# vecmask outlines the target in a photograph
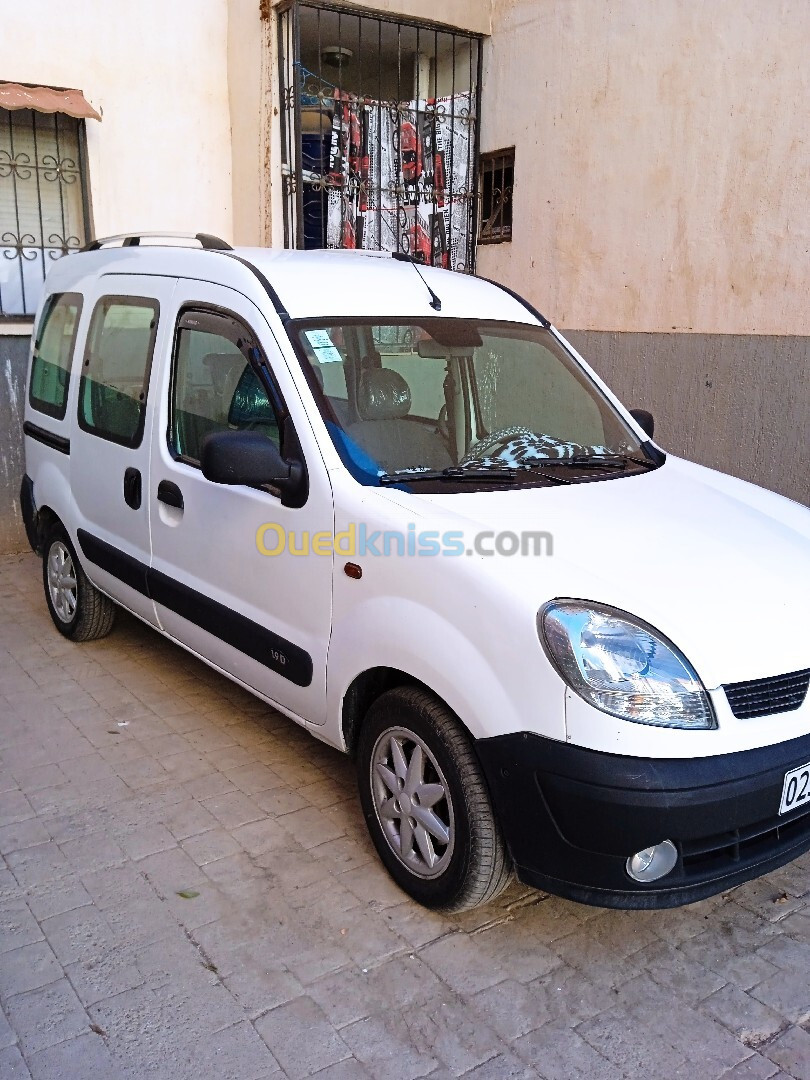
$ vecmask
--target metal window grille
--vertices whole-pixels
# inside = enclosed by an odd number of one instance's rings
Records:
[[[478,151],[482,53],[480,37],[440,26],[348,10],[335,5],[296,0],[280,10],[278,28],[282,134],[282,168],[285,246],[304,248],[361,248],[404,252],[421,261],[466,272],[474,271],[478,184]]]
[[[33,316],[37,306],[46,273],[53,260],[84,245],[89,232],[89,208],[86,175],[86,157],[83,121],[60,113],[43,114],[32,110],[7,110],[0,108],[0,318]]]
[[[501,243],[511,241],[512,235],[512,221],[515,151],[514,147],[481,155],[481,187],[482,203],[479,242],[483,244]]]

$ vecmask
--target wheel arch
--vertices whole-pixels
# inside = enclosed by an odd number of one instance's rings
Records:
[[[48,535],[54,525],[58,525],[65,529],[64,523],[55,511],[50,506],[46,505],[37,508],[35,523],[36,546],[34,549],[37,555],[42,556],[44,553],[45,542]]]
[[[355,756],[361,728],[364,720],[373,703],[387,691],[400,687],[416,687],[424,690],[438,700],[453,714],[472,740],[472,736],[468,729],[456,712],[434,689],[418,678],[403,670],[387,666],[376,666],[359,673],[350,684],[343,697],[341,711],[341,731],[347,753],[351,756]]]

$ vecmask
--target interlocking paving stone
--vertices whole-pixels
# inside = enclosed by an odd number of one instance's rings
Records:
[[[25,820],[9,824],[0,828],[0,855],[3,855],[51,841],[50,832],[39,818],[30,818]]]
[[[18,900],[0,906],[0,954],[7,952],[43,939],[43,932],[24,901]]]
[[[0,1075],[6,1080],[30,1080],[31,1074],[17,1045],[11,1045],[0,1050]]]
[[[700,905],[660,912],[603,912],[514,886],[489,908],[449,918],[411,903],[384,872],[368,839],[356,799],[352,763],[123,613],[109,639],[77,646],[55,633],[44,607],[38,561],[27,556],[0,559],[0,586],[6,621],[0,615],[0,1004],[0,1076],[171,1080],[212,1075],[229,1080],[317,1076],[327,1080],[465,1077],[486,1080],[618,1079],[799,1080],[809,1076],[810,971],[810,856]]]
[[[10,1024],[18,1035],[22,1050],[26,1056],[81,1034],[88,1029],[88,1018],[67,977],[63,976],[58,980],[41,987],[9,997],[4,1005]]]
[[[366,1068],[373,1077],[384,1077],[388,1080],[415,1080],[432,1072],[440,1063],[438,1058],[411,1028],[407,1011],[388,1011],[384,1014],[375,1014],[355,1022],[341,1029],[341,1036],[355,1056]]]
[[[49,984],[62,976],[62,969],[50,946],[43,940],[19,948],[3,954],[2,963],[3,974],[0,994],[4,998]]]
[[[5,826],[32,818],[36,815],[31,804],[22,792],[15,787],[0,793],[0,826]],[[7,749],[4,753],[4,757],[8,757],[9,753]]]
[[[759,1054],[755,1053],[723,1074],[720,1080],[781,1080],[785,1076],[774,1063]]]
[[[28,1059],[32,1080],[70,1080],[104,1078],[104,1080],[118,1080],[122,1076],[102,1038],[94,1032],[88,1032],[33,1054]]]
[[[10,1025],[6,1016],[0,1006],[0,1048],[5,1048],[13,1045],[17,1040],[17,1035]]]
[[[547,1080],[568,1080],[572,1077],[586,1077],[590,1080],[616,1080],[616,1066],[594,1048],[564,1022],[554,1021],[518,1039],[513,1045],[517,1055]],[[645,1070],[637,1076],[664,1075]]]
[[[763,1054],[796,1080],[810,1080],[810,1034],[802,1028],[793,1026],[763,1050]]]
[[[302,996],[272,1010],[256,1021],[255,1028],[291,1079],[307,1077],[350,1056],[348,1046],[333,1029],[318,1006],[308,997]]]
[[[729,984],[704,1000],[702,1008],[709,1015],[718,1020],[728,1029],[736,1034],[745,1045],[754,1048],[758,1047],[772,1038],[785,1027],[784,1017],[733,985]]]

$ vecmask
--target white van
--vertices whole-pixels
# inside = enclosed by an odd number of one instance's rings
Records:
[[[665,454],[653,442],[650,415],[628,412],[542,315],[501,285],[392,258],[361,253],[238,250],[202,233],[199,247],[135,236],[112,238],[53,265],[37,319],[25,420],[26,473],[21,494],[30,543],[42,557],[45,598],[58,631],[79,642],[108,633],[118,604],[357,761],[361,803],[373,841],[387,870],[408,894],[430,907],[457,911],[493,899],[515,871],[524,883],[589,904],[659,908],[691,902],[783,865],[810,847],[810,511],[777,495]]]

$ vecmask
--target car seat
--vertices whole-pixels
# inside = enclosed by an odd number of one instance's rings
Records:
[[[411,391],[403,376],[392,370],[379,368],[365,371],[361,376],[357,399],[357,411],[360,419],[347,428],[346,434],[387,471],[421,467],[440,469],[453,465],[449,451],[438,434],[420,422],[407,419],[411,404]]]

